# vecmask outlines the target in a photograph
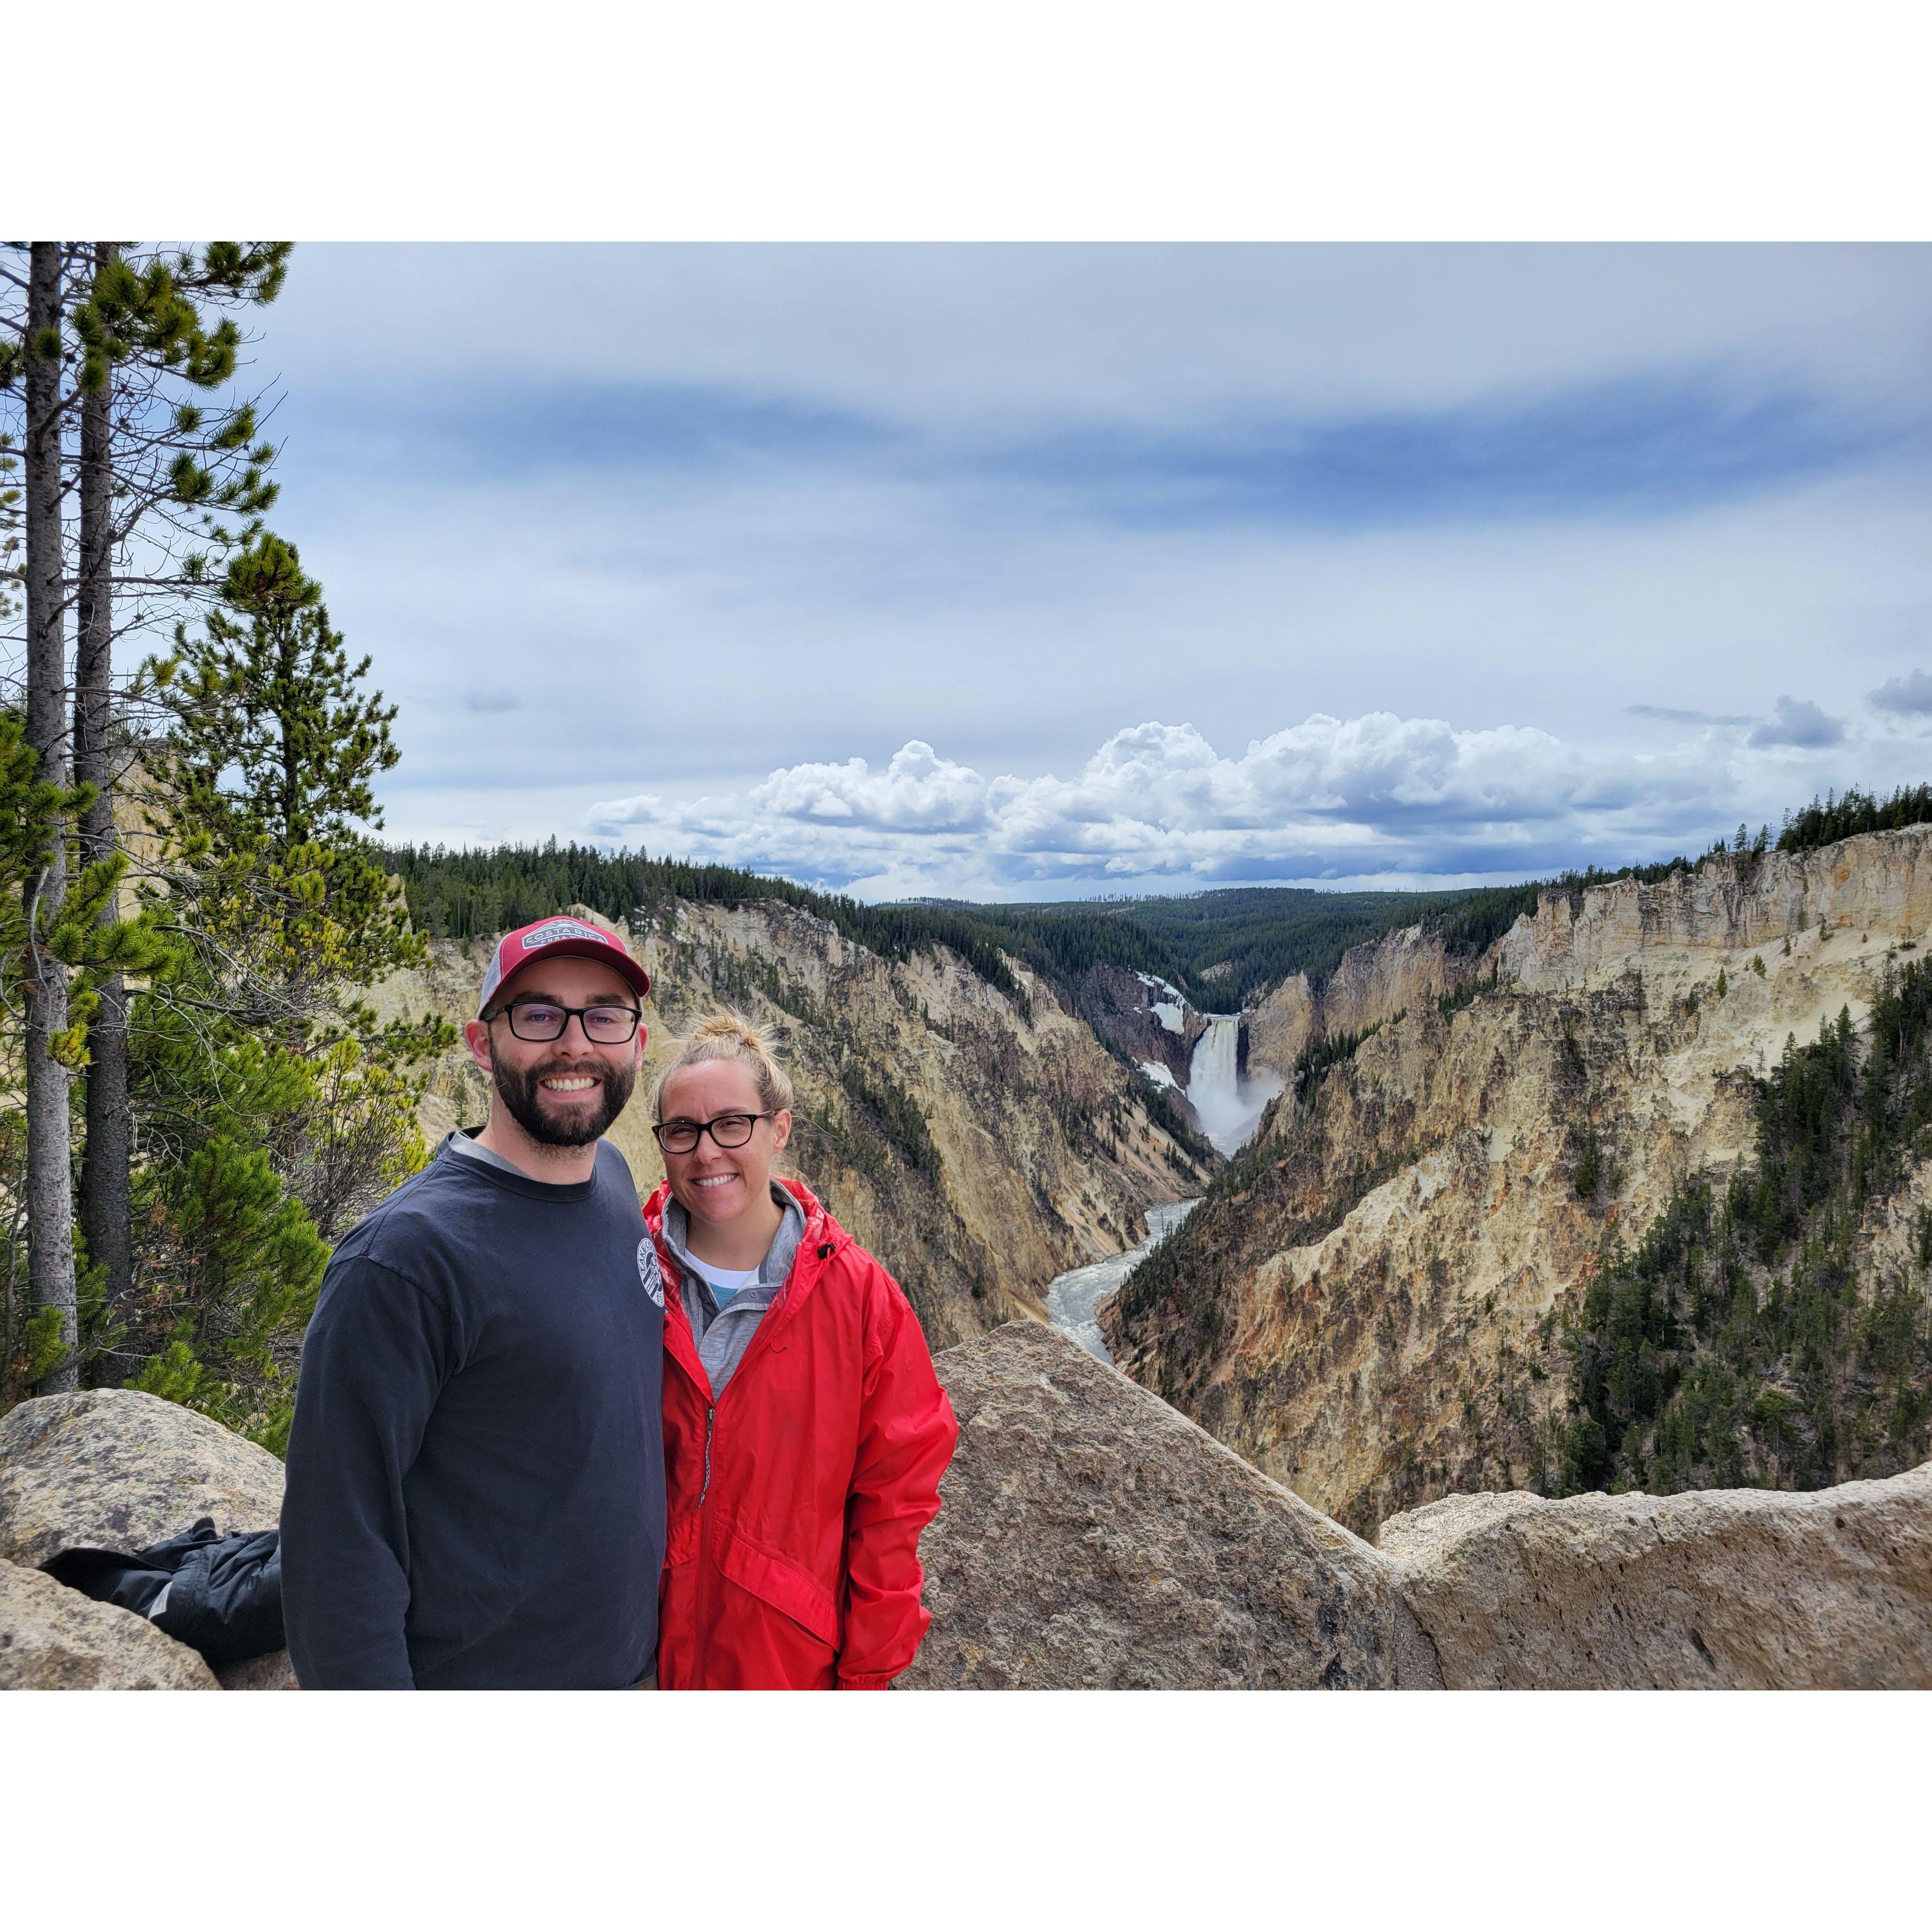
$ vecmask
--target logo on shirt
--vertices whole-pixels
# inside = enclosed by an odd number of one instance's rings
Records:
[[[640,1243],[638,1252],[638,1266],[644,1291],[661,1311],[664,1308],[664,1293],[659,1262],[653,1240],[647,1235]]]
[[[617,943],[605,933],[568,919],[556,919],[545,923],[524,935],[520,943],[523,950],[530,950],[566,939],[592,940],[613,946]]]

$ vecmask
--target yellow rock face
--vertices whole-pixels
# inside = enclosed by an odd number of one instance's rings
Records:
[[[1171,1245],[1183,1288],[1147,1306],[1132,1281],[1100,1316],[1118,1364],[1306,1498],[1364,1533],[1387,1515],[1454,1491],[1523,1486],[1533,1475],[1538,1436],[1564,1403],[1566,1363],[1550,1317],[1614,1238],[1640,1236],[1687,1169],[1724,1173],[1752,1150],[1754,1076],[1774,1066],[1789,1035],[1808,1042],[1844,1007],[1862,1023],[1889,958],[1909,958],[1932,926],[1932,827],[1871,835],[1808,854],[1725,860],[1651,886],[1628,881],[1544,901],[1478,959],[1452,962],[1415,929],[1354,950],[1318,1000],[1291,981],[1262,1010],[1251,1053],[1282,1066],[1315,1033],[1387,1022],[1304,1104],[1286,1094],[1264,1124],[1250,1186],[1198,1209]],[[1870,1249],[1902,1248],[1914,1207],[1932,1194],[1921,1173],[1864,1229]],[[1588,1201],[1575,1188],[1582,1136],[1600,1146],[1602,1181]],[[1444,1018],[1436,994],[1495,974],[1498,986]]]

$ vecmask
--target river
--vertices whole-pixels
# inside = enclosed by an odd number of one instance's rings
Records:
[[[1147,1212],[1148,1238],[1133,1250],[1065,1273],[1050,1282],[1043,1300],[1053,1324],[1070,1334],[1082,1348],[1102,1362],[1111,1364],[1112,1357],[1094,1317],[1098,1300],[1124,1281],[1132,1270],[1181,1223],[1198,1203],[1198,1198],[1153,1208]]]

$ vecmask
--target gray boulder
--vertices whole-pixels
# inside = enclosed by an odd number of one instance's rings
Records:
[[[200,1654],[164,1635],[143,1618],[123,1609],[94,1601],[34,1569],[0,1560],[0,1690],[218,1690],[222,1687]]]
[[[1043,1324],[1020,1321],[940,1354],[934,1364],[962,1426],[960,1445],[942,1486],[942,1511],[920,1542],[932,1627],[898,1688],[1394,1688],[1401,1612],[1390,1565],[1369,1546],[1238,1458],[1186,1418]]]
[[[1432,1643],[1448,1688],[1932,1688],[1932,1462],[1900,1475],[1802,1494],[1748,1490],[1546,1499],[1523,1493],[1451,1497],[1388,1520],[1378,1533],[1378,1548],[1399,1564],[1403,1594]]]
[[[300,1688],[286,1648],[271,1654],[215,1666],[221,1688],[230,1690],[296,1690]]]
[[[82,1546],[135,1550],[187,1531],[202,1515],[213,1518],[218,1532],[274,1528],[278,1522],[284,1471],[277,1457],[208,1418],[148,1394],[127,1390],[102,1390],[44,1397],[22,1402],[0,1418],[0,1558],[34,1567],[63,1548]]]

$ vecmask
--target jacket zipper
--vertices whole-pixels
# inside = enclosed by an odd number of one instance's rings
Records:
[[[701,1633],[708,1630],[713,1580],[710,1543],[701,1514],[709,1494],[712,1470],[712,1449],[717,1403],[715,1397],[707,1403],[702,1484],[696,1509],[699,1516],[695,1560],[699,1566],[697,1588],[698,1628]],[[708,1647],[701,1637],[694,1667],[695,1681],[702,1683],[708,1658]],[[736,1381],[764,1336],[762,1333],[754,1341],[732,1379]],[[823,1262],[828,1256],[822,1244],[818,1257]]]
[[[712,1451],[716,1414],[716,1401],[707,1403],[703,1483],[698,1504],[697,1549],[694,1558],[699,1566],[698,1577],[698,1622],[700,1640],[694,1666],[694,1682],[702,1684],[708,1647],[704,1634],[708,1630],[711,1595],[710,1556],[706,1522],[703,1513],[712,1478]]]

